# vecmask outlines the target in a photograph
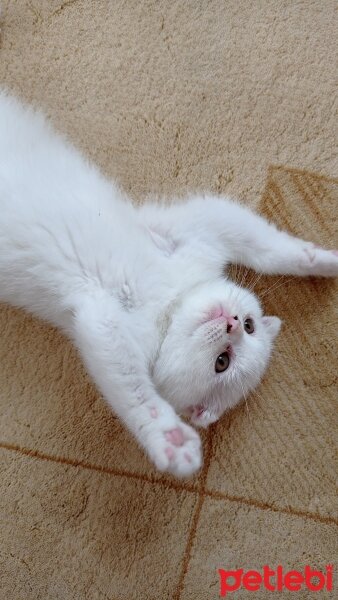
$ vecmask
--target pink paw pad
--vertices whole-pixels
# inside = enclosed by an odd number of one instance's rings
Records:
[[[181,429],[177,428],[174,429],[170,431],[168,431],[165,435],[166,439],[174,445],[177,446],[182,446],[184,442],[184,438]]]
[[[153,419],[154,417],[154,419],[158,417],[158,412],[156,408],[155,407],[151,407],[150,410],[150,414]]]
[[[332,250],[332,253],[336,256],[338,256],[338,250]]]
[[[192,458],[190,454],[188,453],[184,453],[184,456],[187,461],[187,462],[191,463],[192,462]]]
[[[174,458],[175,454],[174,450],[170,447],[167,447],[165,450],[165,452],[169,460],[172,460]]]

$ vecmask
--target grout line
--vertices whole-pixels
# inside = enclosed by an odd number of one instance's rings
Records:
[[[325,524],[332,524],[338,526],[338,520],[334,517],[325,516],[318,513],[314,513],[299,509],[293,508],[289,508],[277,507],[271,504],[262,501],[219,492],[215,490],[206,490],[204,495],[211,498],[214,500],[226,500],[235,503],[244,505],[261,510],[269,511],[280,514],[297,517],[318,522]]]
[[[207,439],[207,447],[205,453],[205,459],[200,482],[199,496],[196,509],[193,518],[182,560],[182,568],[176,589],[171,600],[180,600],[184,585],[186,575],[189,567],[192,551],[193,544],[195,540],[199,521],[202,509],[206,496],[205,491],[206,481],[211,461],[213,443],[212,445],[213,436],[216,425],[209,428]]]
[[[185,483],[173,480],[173,481],[157,478],[150,475],[134,473],[117,469],[110,468],[81,461],[54,456],[42,453],[38,451],[18,446],[18,445],[0,442],[0,448],[32,458],[44,461],[57,463],[116,476],[146,482],[177,491],[199,494],[202,497],[209,497],[215,500],[221,500],[244,505],[261,510],[271,511],[277,513],[328,524],[338,525],[338,519],[299,509],[278,507],[262,501],[229,494],[215,490],[209,490],[204,488],[207,473],[205,471],[206,465],[209,460],[208,469],[211,458],[211,445],[207,449],[205,465],[202,474],[202,481],[200,485]]]
[[[176,480],[171,481],[143,473],[130,472],[115,468],[105,467],[100,465],[96,465],[85,461],[72,459],[64,457],[54,456],[13,444],[4,443],[0,442],[0,448],[19,453],[25,456],[48,462],[52,462],[99,472],[110,475],[113,475],[141,481],[159,485],[166,488],[178,491],[185,491],[194,493],[199,491],[197,486],[193,484],[183,484]]]

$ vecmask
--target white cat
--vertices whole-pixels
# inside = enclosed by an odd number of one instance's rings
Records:
[[[108,402],[160,470],[187,477],[201,466],[201,448],[199,434],[177,415],[189,415],[193,424],[205,426],[213,422],[258,384],[266,368],[274,339],[281,327],[278,317],[264,317],[256,296],[224,278],[224,266],[233,261],[266,273],[334,276],[338,274],[338,252],[317,248],[311,243],[292,237],[245,208],[228,200],[209,196],[190,198],[184,203],[164,206],[149,203],[135,208],[117,188],[65,141],[54,134],[42,116],[21,105],[3,92],[0,96],[0,300],[24,308],[61,328],[74,341],[92,377]]]

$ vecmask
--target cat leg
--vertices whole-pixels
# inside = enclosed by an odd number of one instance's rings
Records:
[[[312,275],[332,277],[338,275],[338,251],[321,248],[310,242],[294,237],[286,232],[280,230],[274,225],[244,206],[227,199],[207,196],[203,198],[195,198],[183,203],[166,207],[144,206],[144,215],[151,227],[164,231],[174,240],[177,248],[187,243],[191,249],[191,255],[197,256],[198,247],[202,247],[204,253],[208,243],[216,262],[222,254],[225,263],[238,263],[267,274],[289,274],[303,276]]]
[[[169,472],[177,476],[189,476],[201,467],[201,442],[198,433],[192,428],[184,423],[169,404],[158,395],[151,381],[142,351],[129,333],[125,315],[108,295],[102,292],[80,301],[75,311],[74,326],[74,340],[93,379],[113,410],[135,437],[159,470]]]
[[[241,219],[237,229],[234,222],[234,237],[229,239],[232,250],[231,262],[242,264],[259,272],[269,274],[287,274],[299,276],[316,276],[333,277],[338,276],[338,251],[326,249],[318,246],[311,242],[298,238],[278,229],[277,227],[258,215],[241,207],[240,214]]]

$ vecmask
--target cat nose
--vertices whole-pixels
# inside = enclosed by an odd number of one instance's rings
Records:
[[[239,321],[239,320],[237,316],[232,317],[232,316],[227,318],[227,333],[232,333],[238,329],[240,324]]]

